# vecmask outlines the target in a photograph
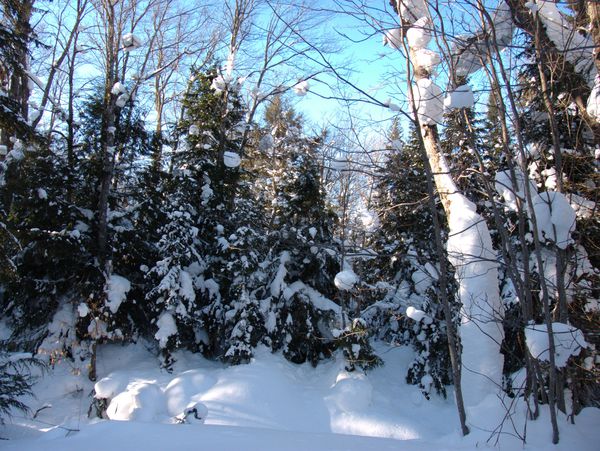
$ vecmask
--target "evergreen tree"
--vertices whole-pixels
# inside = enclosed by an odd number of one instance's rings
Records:
[[[370,239],[379,258],[372,263],[377,267],[370,273],[376,274],[376,279],[370,281],[374,284],[381,280],[388,284],[386,299],[396,306],[388,313],[393,315],[387,326],[376,324],[372,326],[379,327],[381,336],[400,343],[411,344],[416,352],[416,356],[407,373],[407,382],[420,386],[426,397],[434,390],[445,395],[445,385],[451,382],[451,369],[442,308],[438,300],[437,270],[431,262],[436,260],[433,239],[433,223],[430,210],[427,206],[426,181],[416,131],[412,128],[407,142],[403,144],[396,139],[390,142],[388,159],[376,182],[375,209],[378,215],[380,227]],[[373,321],[381,321],[384,317],[369,312]],[[454,299],[455,286],[450,284],[449,298]],[[415,310],[420,313],[411,316],[410,312]]]

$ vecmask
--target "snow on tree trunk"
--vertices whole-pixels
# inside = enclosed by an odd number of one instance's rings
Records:
[[[500,298],[498,279],[498,266],[489,231],[486,222],[476,211],[476,206],[460,193],[451,175],[440,147],[436,124],[427,121],[423,123],[419,120],[427,156],[433,171],[435,184],[447,216],[449,227],[449,236],[447,247],[450,262],[455,267],[461,305],[461,320],[460,335],[462,347],[462,387],[469,387],[463,394],[466,407],[474,406],[488,395],[497,391],[501,387],[503,360],[500,349],[503,336],[502,321],[502,304]],[[417,86],[430,76],[428,71],[415,65],[415,75]],[[416,49],[410,48],[410,57],[413,64],[417,63]],[[436,97],[429,101],[440,103],[440,99]]]
[[[475,205],[459,192],[451,176],[444,157],[441,153],[434,126],[422,126],[425,148],[434,173],[434,180],[448,219],[449,235],[447,246],[449,260],[455,268],[457,280],[459,284],[459,295],[462,306],[460,334],[462,346],[462,386],[470,388],[464,392],[465,406],[472,406],[489,394],[501,387],[503,359],[499,349],[503,337],[502,320],[503,311],[499,293],[498,276],[498,268],[489,230],[485,221],[476,211]]]

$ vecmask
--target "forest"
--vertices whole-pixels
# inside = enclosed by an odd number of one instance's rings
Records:
[[[281,365],[296,379],[333,377],[335,393],[324,397],[351,427],[331,426],[328,432],[398,439],[394,432],[361,432],[349,417],[378,407],[378,393],[391,378],[419,399],[413,401],[429,416],[442,403],[457,446],[488,440],[490,446],[566,444],[571,449],[593,449],[596,440],[567,429],[600,421],[600,196],[600,3],[593,0],[233,0],[194,2],[175,0],[0,0],[0,437],[12,439],[20,417],[33,422],[43,409],[44,382],[73,378],[86,421],[151,419],[134,413],[147,393],[118,380],[117,356],[134,356],[141,347],[157,376],[156,395],[170,406],[151,421],[187,423],[192,414],[204,424],[248,425],[223,420],[206,387],[173,408],[168,388],[198,361],[206,371],[199,382],[269,366],[251,377],[271,379]],[[249,449],[308,449],[301,436],[294,446],[261,435]],[[324,439],[323,449],[393,449],[393,443],[331,443]],[[416,449],[439,449],[434,434],[414,436]],[[50,448],[14,439],[14,449],[71,449],[63,441]],[[221,449],[218,432],[203,432],[212,449]],[[61,428],[81,435],[79,421]]]

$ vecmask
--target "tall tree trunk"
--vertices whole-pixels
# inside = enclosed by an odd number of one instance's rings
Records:
[[[429,167],[449,223],[448,257],[455,267],[462,307],[460,332],[462,349],[460,364],[453,365],[453,371],[459,380],[454,383],[458,387],[457,400],[463,433],[468,433],[464,417],[464,409],[459,394],[463,396],[466,407],[473,406],[490,394],[496,392],[501,387],[502,375],[502,357],[500,353],[500,347],[503,337],[502,315],[503,311],[499,292],[497,262],[489,231],[483,218],[477,214],[475,206],[460,194],[451,176],[441,149],[436,124],[419,123],[416,104],[412,102],[413,111],[425,151]],[[407,73],[413,72],[416,81],[430,77],[429,72],[423,67],[419,67],[415,51],[404,44],[409,57]],[[403,31],[413,25],[404,21]],[[461,385],[470,387],[467,392],[462,393]],[[410,85],[411,98],[415,99],[412,85]],[[447,326],[451,327],[452,322],[447,319]]]

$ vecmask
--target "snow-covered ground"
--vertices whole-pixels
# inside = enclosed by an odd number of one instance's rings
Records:
[[[417,387],[405,384],[404,377],[413,352],[407,348],[376,347],[387,364],[366,374],[345,372],[342,356],[317,366],[291,364],[279,355],[260,349],[251,364],[228,367],[189,353],[179,353],[172,374],[160,369],[156,358],[141,344],[124,347],[113,345],[100,347],[98,357],[98,378],[112,378],[103,382],[104,390],[112,391],[119,400],[108,409],[128,422],[87,418],[93,384],[86,379],[84,370],[64,362],[41,378],[34,388],[37,398],[26,400],[33,411],[27,418],[19,413],[0,428],[0,437],[11,439],[0,442],[2,450],[130,450],[159,451],[181,449],[232,450],[448,450],[494,447],[497,438],[486,429],[496,426],[505,415],[493,395],[469,412],[472,434],[462,439],[453,401],[435,397],[426,401]],[[543,410],[537,421],[527,423],[527,446],[517,439],[510,419],[506,420],[500,439],[500,449],[536,449],[595,450],[600,440],[600,409],[585,409],[572,426],[564,416],[559,416],[561,441],[558,446],[552,445],[547,411]],[[205,423],[174,424],[174,419],[189,403],[202,402],[209,409]],[[512,419],[519,432],[524,432],[523,404],[516,403]]]

